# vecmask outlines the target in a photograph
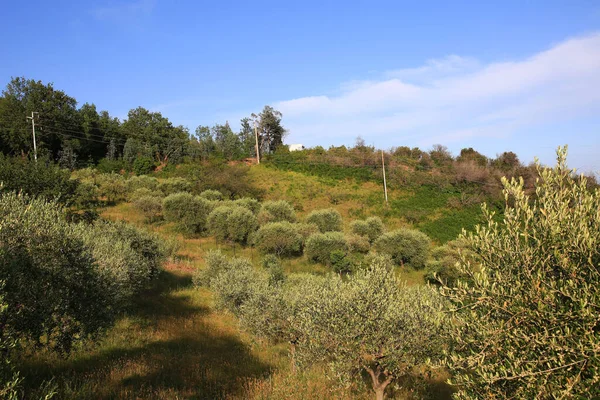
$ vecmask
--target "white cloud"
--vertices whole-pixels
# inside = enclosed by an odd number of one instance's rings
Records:
[[[435,143],[449,144],[484,137],[506,138],[517,133],[526,132],[529,127],[597,115],[600,110],[600,32],[585,36],[572,38],[524,59],[483,64],[472,58],[452,55],[439,60],[430,60],[420,67],[385,72],[380,79],[340,84],[341,94],[333,96],[317,95],[278,102],[275,107],[283,113],[286,125],[291,133],[289,141],[308,144],[349,143],[358,135],[382,147],[407,144],[428,145]]]

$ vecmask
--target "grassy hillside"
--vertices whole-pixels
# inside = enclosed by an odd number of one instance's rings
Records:
[[[367,399],[373,396],[364,387],[334,388],[317,368],[302,373],[291,371],[286,345],[272,345],[256,340],[240,330],[234,317],[214,310],[212,295],[208,290],[192,288],[191,275],[198,268],[204,268],[203,257],[207,250],[219,248],[228,255],[244,256],[258,264],[260,256],[250,247],[243,248],[215,243],[214,238],[186,238],[176,233],[172,224],[145,225],[142,217],[130,203],[123,203],[103,210],[102,217],[111,220],[122,220],[153,231],[167,238],[176,238],[181,246],[177,259],[166,264],[155,286],[138,297],[131,308],[97,345],[83,345],[67,359],[50,352],[34,352],[21,360],[21,372],[30,387],[38,387],[44,380],[50,380],[60,394],[58,398],[73,399],[89,398],[216,399],[301,399],[314,398]],[[448,387],[444,383],[445,375],[430,378],[426,387],[414,388],[414,393],[398,392],[395,398],[420,398],[424,396],[442,399],[449,397]],[[302,258],[285,261],[284,266],[287,272],[303,272],[324,273],[326,268],[317,264],[309,264]],[[422,271],[398,271],[400,276],[413,284],[422,284]],[[264,170],[257,170],[255,177],[263,177]]]

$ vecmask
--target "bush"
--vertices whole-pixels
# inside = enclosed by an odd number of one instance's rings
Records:
[[[188,180],[181,178],[170,178],[159,182],[158,186],[158,190],[162,191],[166,196],[177,193],[186,192],[191,192],[192,188],[191,184]]]
[[[475,265],[463,258],[457,265],[458,271],[469,279],[458,281],[457,288],[444,288],[443,293],[453,302],[453,336],[457,343],[448,361],[454,375],[453,381],[458,389],[457,398],[480,399],[482,394],[490,398],[554,398],[591,399],[600,397],[600,337],[598,313],[600,294],[600,191],[588,191],[585,179],[576,179],[566,165],[566,149],[558,148],[557,166],[552,169],[538,166],[540,177],[535,189],[535,201],[525,194],[523,180],[503,180],[506,205],[503,219],[499,222],[484,204],[485,224],[472,233],[462,235],[479,260]]]
[[[224,269],[212,279],[211,286],[215,294],[215,306],[220,309],[225,309],[231,312],[235,315],[239,315],[242,307],[255,293],[261,291],[268,286],[268,281],[265,276],[254,270],[249,260],[238,258],[229,261]]]
[[[312,237],[312,235],[320,232],[318,226],[314,224],[304,223],[295,223],[297,224],[293,224],[293,225],[297,232],[300,236],[302,240],[302,250],[305,246],[306,242],[311,235]]]
[[[147,188],[139,188],[129,193],[129,201],[135,202],[137,200],[142,197],[151,196],[151,197],[163,199],[165,195],[161,192],[156,190],[152,190]]]
[[[455,240],[447,243],[445,245],[434,248],[431,254],[431,258],[427,264],[427,275],[425,275],[425,281],[432,284],[450,286],[454,287],[459,279],[466,279],[467,277],[459,273],[456,264],[463,258],[468,257],[470,262],[476,262],[474,256],[467,246],[467,243],[463,240]]]
[[[246,208],[240,207],[232,207],[230,213],[227,218],[227,234],[228,238],[236,242],[242,243],[246,243],[250,234],[256,230],[257,226],[257,219],[253,213]]]
[[[321,233],[333,231],[342,231],[342,218],[340,214],[337,210],[333,209],[324,209],[322,210],[316,210],[312,212],[307,216],[306,221],[307,223],[311,223],[317,225]]]
[[[268,201],[263,203],[260,213],[258,217],[261,225],[266,223],[287,221],[288,222],[295,222],[296,220],[295,212],[292,206],[287,202],[283,200],[278,201]]]
[[[301,252],[302,246],[302,238],[298,232],[294,224],[287,222],[276,222],[266,224],[260,227],[253,237],[254,244],[260,252],[275,254],[279,256],[288,256],[297,255]]]
[[[156,221],[160,219],[162,214],[162,199],[158,197],[148,196],[144,196],[137,199],[134,203],[135,207],[142,212],[147,221],[151,223]]]
[[[370,217],[365,220],[354,221],[350,224],[351,230],[354,234],[366,237],[370,243],[374,243],[384,232],[384,225],[379,217]]]
[[[379,237],[374,243],[374,247],[377,252],[390,255],[396,264],[401,265],[407,264],[414,268],[419,269],[425,266],[429,256],[431,242],[428,236],[419,231],[408,229],[401,229],[386,233]]]
[[[91,251],[98,265],[100,273],[110,284],[110,291],[111,297],[124,306],[130,300],[132,296],[148,286],[151,281],[158,276],[159,269],[165,258],[160,240],[155,236],[122,222],[114,223],[99,221],[92,226],[86,225],[79,225],[79,236]]]
[[[253,198],[241,198],[241,199],[234,200],[233,205],[243,207],[249,209],[252,213],[256,215],[260,212],[261,206],[260,202],[257,200]]]
[[[233,208],[226,206],[217,206],[209,215],[207,221],[209,232],[213,235],[220,240],[224,240],[228,238],[229,229],[228,228],[228,219],[229,215],[233,212]]]
[[[133,163],[132,169],[135,174],[139,176],[140,175],[146,175],[154,171],[155,165],[152,159],[148,157],[141,156],[136,158]]]
[[[127,180],[128,191],[133,192],[137,190],[142,188],[147,189],[151,191],[157,191],[159,183],[158,179],[144,175],[134,176]]]
[[[331,265],[331,253],[335,251],[342,251],[345,255],[348,251],[348,244],[342,232],[328,232],[326,233],[318,233],[309,237],[306,243],[305,253],[309,261],[322,263],[327,265]]]
[[[263,268],[267,269],[268,270],[276,268],[280,268],[282,266],[279,258],[273,254],[268,254],[263,257],[262,264]]]
[[[369,252],[371,246],[367,237],[354,234],[346,235],[346,240],[348,244],[350,252],[367,253]]]
[[[2,358],[0,360],[0,398],[11,400],[15,400],[19,399],[18,391],[18,387],[21,382],[18,372],[15,369],[10,360],[10,354],[12,350],[16,345],[16,341],[11,332],[3,327],[2,331],[0,331],[0,354],[2,354]],[[4,321],[8,316],[8,306],[4,301],[4,283],[0,281],[0,321]]]
[[[72,226],[64,220],[64,211],[57,203],[13,194],[5,194],[0,197],[0,281],[4,281],[4,301],[8,307],[5,311],[5,318],[2,323],[4,332],[12,331],[37,343],[64,352],[69,352],[73,342],[96,335],[111,324],[114,318],[114,301],[108,289],[110,284],[101,274],[91,253]]]
[[[308,303],[302,304],[301,308],[289,318],[296,331],[297,353],[301,365],[327,364],[326,373],[346,384],[351,380],[361,381],[365,372],[371,376],[372,386],[378,400],[384,398],[386,388],[393,382],[397,385],[416,368],[424,368],[426,362],[437,363],[442,359],[446,345],[447,320],[443,314],[445,303],[439,294],[427,287],[405,287],[399,282],[387,260],[376,257],[370,266],[345,279],[333,276],[315,289],[308,288]]]
[[[99,176],[98,180],[100,195],[106,198],[109,203],[113,203],[126,200],[127,189],[126,182],[122,175],[114,174],[104,174]]]
[[[163,214],[165,219],[170,222],[175,222],[180,230],[188,234],[196,234],[205,231],[207,227],[207,220],[208,216],[212,210],[213,206],[210,202],[202,198],[186,193],[176,193],[166,197],[163,201]]]
[[[212,279],[224,270],[227,266],[228,261],[226,256],[222,254],[220,250],[209,250],[204,257],[206,268],[197,270],[193,277],[193,284],[197,287],[205,286],[206,287],[211,287]]]
[[[96,168],[99,172],[107,174],[118,173],[127,170],[127,163],[122,160],[111,160],[104,158],[99,161],[99,162],[96,166]]]
[[[60,203],[66,205],[71,205],[75,198],[78,186],[78,181],[70,179],[70,172],[67,170],[63,170],[48,160],[40,159],[36,162],[19,157],[6,157],[0,153],[0,192],[20,192],[31,196],[35,196],[43,198],[47,200],[55,200]]]
[[[222,201],[223,197],[222,193],[216,190],[210,190],[210,189],[202,192],[199,196],[206,199],[206,200],[215,201]]]

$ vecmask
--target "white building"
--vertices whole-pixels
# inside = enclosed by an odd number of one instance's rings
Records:
[[[288,144],[289,151],[300,151],[305,149],[304,145],[302,144],[290,144],[289,146]]]

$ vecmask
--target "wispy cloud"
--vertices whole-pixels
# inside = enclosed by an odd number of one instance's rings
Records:
[[[150,15],[156,6],[156,0],[133,0],[135,1],[111,2],[106,5],[97,7],[90,11],[96,19],[103,21],[107,21],[119,23],[126,22],[131,22],[143,17]]]
[[[569,39],[524,59],[484,64],[475,59],[453,55],[437,60],[430,60],[418,67],[384,72],[379,79],[360,82],[340,83],[341,94],[333,96],[319,95],[288,100],[279,102],[276,107],[282,111],[291,134],[290,140],[313,144],[323,143],[325,137],[333,143],[351,143],[354,137],[360,135],[381,146],[412,144],[424,146],[436,143],[446,144],[484,137],[500,138],[523,132],[531,126],[595,115],[600,111],[600,32],[585,36]]]

